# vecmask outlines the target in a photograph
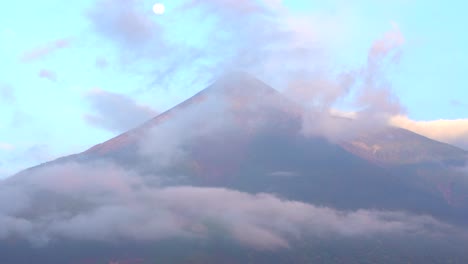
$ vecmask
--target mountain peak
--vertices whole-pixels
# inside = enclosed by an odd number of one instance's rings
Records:
[[[223,74],[209,86],[206,90],[220,92],[232,95],[259,94],[270,94],[277,93],[277,91],[262,81],[253,76],[246,72],[242,71],[232,71]]]
[[[228,82],[237,81],[241,82],[258,81],[258,79],[250,74],[244,71],[231,71],[223,73],[219,76],[216,82],[222,82],[226,81]]]

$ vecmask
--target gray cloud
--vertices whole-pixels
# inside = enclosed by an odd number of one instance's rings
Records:
[[[127,73],[132,72],[141,74],[142,70],[148,75],[148,70],[141,68],[138,63],[150,61],[156,69],[160,63],[167,60],[169,48],[169,42],[165,39],[166,35],[163,29],[158,22],[151,19],[152,13],[149,6],[140,0],[96,0],[92,7],[86,10],[86,17],[90,20],[92,28],[96,32],[98,37],[108,41],[116,46],[119,52],[118,56],[120,68]]]
[[[52,240],[68,239],[77,240],[94,240],[106,242],[121,240],[153,241],[168,238],[188,238],[207,239],[221,232],[240,244],[258,249],[271,249],[287,247],[293,242],[305,238],[323,238],[333,236],[359,236],[404,234],[408,232],[423,235],[449,232],[452,228],[430,217],[413,215],[400,212],[391,212],[367,210],[341,211],[300,202],[283,200],[269,194],[249,194],[222,188],[203,188],[187,186],[169,187],[160,187],[150,184],[133,172],[124,170],[113,164],[99,163],[84,165],[69,163],[44,168],[0,182],[0,240],[14,236],[28,239],[33,243],[40,245]]]
[[[110,1],[108,0],[95,1],[95,5],[86,12],[92,22],[95,29],[103,35],[109,38],[114,39],[124,45],[137,46],[143,45],[150,41],[157,36],[157,25],[152,22],[147,15],[145,15],[141,8],[141,1],[127,0]]]
[[[148,120],[156,115],[155,111],[148,107],[137,104],[133,99],[125,95],[106,91],[98,89],[95,89],[86,94],[85,98],[90,104],[94,110],[92,114],[86,114],[84,117],[88,123],[94,126],[114,132],[124,132]]]

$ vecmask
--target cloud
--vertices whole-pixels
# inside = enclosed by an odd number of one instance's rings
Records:
[[[0,150],[9,151],[15,149],[15,146],[11,144],[3,142],[0,142]]]
[[[101,69],[107,68],[109,64],[108,60],[107,59],[102,57],[97,57],[95,63],[96,67],[97,67]]]
[[[284,16],[279,16],[280,4],[276,1],[207,1],[187,0],[175,5],[173,12],[179,15],[168,20],[150,18],[151,12],[145,12],[140,1],[120,1],[118,5],[111,1],[98,1],[87,14],[98,34],[117,45],[122,64],[127,69],[135,70],[139,62],[151,62],[151,67],[141,67],[138,72],[145,71],[153,87],[170,87],[174,80],[181,82],[185,86],[202,83],[203,85],[228,71],[240,69],[258,75],[272,73],[270,67],[276,72],[284,69],[285,60],[297,62],[299,58],[304,59],[304,51],[309,52],[308,46],[314,46],[311,40],[303,44],[297,33],[288,28],[283,28],[281,21]],[[201,25],[182,38],[174,33],[177,29],[191,23]],[[130,21],[124,24],[120,20]]]
[[[155,116],[157,113],[149,107],[137,104],[133,99],[125,95],[106,91],[98,89],[94,89],[86,94],[85,98],[90,104],[93,110],[93,114],[85,114],[84,119],[91,125],[117,133],[123,132],[137,126]]]
[[[207,71],[218,77],[227,71],[240,70],[249,72],[282,91],[294,100],[304,106],[306,113],[303,117],[303,132],[307,135],[322,135],[333,141],[346,139],[369,129],[385,126],[388,118],[393,115],[406,112],[400,102],[386,76],[386,69],[399,62],[402,52],[402,45],[406,42],[396,23],[392,24],[392,28],[370,46],[365,64],[358,68],[341,70],[327,52],[332,50],[327,48],[346,38],[348,22],[352,20],[349,14],[330,15],[316,14],[309,16],[294,15],[278,1],[189,1],[182,5],[181,12],[185,10],[197,10],[208,21],[215,20],[208,31],[210,36],[218,36],[217,32],[224,32],[223,36],[211,38],[202,51],[200,58],[211,58]],[[343,103],[353,108],[357,113],[354,122],[334,117],[331,112]]]
[[[291,243],[306,238],[354,237],[403,235],[407,233],[426,235],[450,232],[453,228],[428,216],[413,215],[400,212],[392,212],[369,210],[343,211],[295,201],[282,200],[270,194],[250,194],[223,188],[206,188],[186,186],[161,187],[149,184],[141,177],[136,174],[109,163],[99,163],[87,164],[68,163],[39,169],[0,182],[0,239],[6,239],[10,237],[25,238],[36,244],[43,245],[49,241],[62,239],[109,242],[123,240],[146,241],[155,241],[168,238],[210,239],[219,236],[225,236],[242,245],[261,250],[269,250],[289,247]],[[13,199],[15,203],[7,202]]]
[[[291,102],[262,82],[243,73],[232,73],[224,76],[205,90],[178,106],[162,114],[147,124],[137,135],[129,134],[130,137],[135,136],[135,141],[138,146],[138,155],[156,168],[166,168],[176,164],[184,163],[187,154],[195,155],[191,152],[206,144],[221,146],[226,142],[235,141],[235,147],[229,151],[229,160],[219,165],[221,171],[225,171],[239,160],[255,132],[268,129],[281,129],[280,127],[271,123],[273,114],[284,115],[288,113],[297,114],[292,110],[297,110]],[[223,158],[213,156],[208,163],[210,168],[215,163]],[[195,154],[196,162],[200,161],[198,156],[211,155],[201,149],[201,154]],[[225,151],[221,147],[218,151]]]
[[[211,135],[215,132],[227,131],[232,128],[233,123],[232,112],[228,111],[227,105],[222,96],[218,94],[211,94],[199,98],[201,102],[194,102],[169,113],[164,113],[165,117],[160,117],[161,122],[148,130],[138,141],[138,154],[143,157],[149,160],[155,168],[165,168],[177,163],[185,159],[187,154],[186,149],[190,143],[200,137]],[[218,117],[223,115],[223,119]]]
[[[386,32],[382,38],[375,41],[372,46],[369,52],[367,65],[360,72],[363,84],[363,88],[360,95],[358,97],[357,102],[360,106],[363,105],[370,112],[379,114],[392,115],[401,113],[405,111],[398,99],[391,89],[391,84],[385,77],[385,70],[389,63],[397,63],[402,53],[402,49],[401,48],[404,43],[404,38],[401,32],[397,26],[393,24],[393,27],[390,31]]]
[[[328,53],[339,43],[344,43],[349,32],[353,16],[341,10],[330,14],[316,13],[305,15],[293,13],[279,1],[243,1],[224,0],[216,1],[185,0],[175,3],[173,12],[179,14],[170,20],[150,18],[151,12],[145,12],[141,1],[123,1],[119,6],[111,1],[99,1],[88,11],[88,17],[99,34],[118,45],[120,55],[128,58],[122,60],[126,69],[134,70],[138,62],[150,62],[148,67],[139,68],[139,73],[144,72],[150,81],[150,88],[138,90],[145,92],[152,89],[178,87],[198,87],[206,84],[227,72],[238,70],[245,71],[259,77],[279,90],[285,90],[301,98],[302,103],[313,104],[319,103],[325,110],[359,90],[359,98],[355,98],[355,108],[367,108],[366,115],[385,115],[389,112],[399,112],[403,109],[384,78],[384,68],[388,62],[397,62],[404,39],[396,24],[370,47],[367,64],[361,68],[335,74],[337,67]],[[183,39],[173,33],[177,29],[190,23],[200,25]],[[303,94],[312,99],[304,102]],[[121,22],[124,18],[130,22],[124,25]]]
[[[265,69],[266,64],[271,63],[270,60],[274,60],[273,54],[279,54],[289,41],[286,31],[280,28],[278,18],[274,12],[261,1],[235,1],[226,0],[222,1],[188,1],[180,8],[180,12],[185,12],[191,17],[198,20],[200,19],[209,25],[203,34],[211,36],[210,41],[205,43],[201,49],[201,60],[209,60],[208,71],[213,75],[210,77],[217,77],[227,71],[238,70],[242,70],[254,73],[262,73]],[[224,32],[224,34],[218,34],[218,32]],[[195,15],[190,16],[194,11]],[[197,11],[201,15],[196,15]]]
[[[26,62],[30,62],[41,59],[47,56],[67,47],[71,44],[71,40],[63,38],[65,39],[59,39],[41,46],[32,49],[24,52],[21,57],[21,61]]]
[[[400,116],[395,116],[390,119],[390,124],[399,127],[404,128],[432,139],[451,144],[457,146],[466,150],[468,150],[468,119],[443,120],[422,121],[418,121],[412,120],[405,116],[399,115]]]
[[[364,66],[355,70],[343,71],[336,76],[325,74],[310,75],[291,83],[287,92],[291,96],[306,106],[309,110],[304,117],[303,132],[308,135],[317,135],[324,136],[333,141],[345,140],[356,136],[363,132],[372,129],[378,129],[383,126],[387,125],[387,121],[391,116],[404,113],[405,109],[401,104],[398,97],[392,91],[391,83],[386,79],[385,70],[390,64],[398,62],[398,58],[401,54],[401,46],[404,42],[404,37],[395,25],[389,32],[385,33],[383,37],[375,41],[369,50],[367,62]],[[336,114],[337,105],[346,99],[355,109],[352,120]]]
[[[450,104],[455,107],[464,107],[468,106],[468,104],[464,103],[461,101],[456,99],[452,99],[451,101],[450,99]]]
[[[391,31],[386,32],[382,38],[374,42],[371,48],[369,55],[369,60],[377,60],[388,56],[388,54],[394,52],[392,58],[393,60],[398,59],[401,51],[399,48],[405,43],[405,39],[398,27],[394,22],[393,27]]]
[[[2,101],[8,103],[12,103],[16,102],[16,97],[14,94],[13,88],[10,86],[6,84],[0,83],[0,101]]]
[[[47,79],[54,82],[57,81],[57,76],[55,72],[50,70],[45,69],[41,69],[38,74],[39,77],[42,78]]]
[[[30,160],[35,163],[42,163],[51,160],[53,157],[49,146],[45,144],[35,144],[25,150],[22,156],[22,159],[29,160]]]
[[[129,0],[119,0],[115,1],[107,0],[100,0],[95,1],[95,5],[87,11],[87,16],[90,20],[96,31],[105,37],[116,41],[125,47],[132,47],[134,48],[144,46],[159,36],[159,30],[158,25],[149,18],[149,14],[144,12],[141,6],[141,1]]]
[[[125,74],[133,73],[142,76],[148,87],[142,85],[135,91],[146,92],[151,89],[168,87],[181,78],[187,81],[183,84],[190,85],[190,79],[197,79],[198,77],[189,78],[190,74],[183,74],[189,72],[202,73],[205,69],[197,69],[203,65],[198,61],[200,51],[192,46],[186,44],[187,41],[173,40],[178,24],[183,23],[185,28],[188,22],[188,18],[181,14],[163,26],[162,19],[154,19],[154,15],[149,6],[140,0],[100,0],[94,1],[94,5],[86,11],[86,17],[91,23],[92,29],[100,41],[104,40],[115,48],[117,61],[114,66]],[[105,60],[100,60],[95,64],[99,67],[105,67]]]

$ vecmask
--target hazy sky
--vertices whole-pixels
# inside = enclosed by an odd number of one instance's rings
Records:
[[[0,11],[0,179],[21,169],[63,155],[79,152],[137,125],[189,97],[206,86],[220,71],[232,69],[246,69],[281,91],[290,71],[283,70],[281,63],[285,63],[296,71],[317,67],[333,72],[349,69],[362,69],[374,47],[386,48],[387,42],[378,42],[386,36],[397,42],[399,51],[383,69],[390,88],[398,97],[406,112],[395,121],[400,125],[441,140],[468,147],[468,79],[466,72],[468,65],[468,43],[466,5],[464,1],[370,0],[343,1],[281,0],[165,0],[166,11],[162,16],[152,13],[153,1],[124,0],[80,1],[46,0],[42,1],[8,1]],[[309,54],[307,63],[299,60],[299,50]]]

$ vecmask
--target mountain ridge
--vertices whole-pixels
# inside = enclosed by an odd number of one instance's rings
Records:
[[[152,118],[141,125],[130,130],[122,133],[104,142],[95,145],[80,153],[69,155],[76,158],[76,155],[89,155],[93,156],[106,154],[137,142],[144,132],[162,123],[186,109],[195,104],[200,103],[208,97],[212,96],[234,98],[239,102],[239,107],[244,107],[249,104],[254,105],[258,103],[254,100],[266,100],[269,96],[277,100],[272,103],[279,104],[280,109],[291,114],[296,118],[300,118],[304,113],[305,109],[262,81],[244,72],[239,71],[223,75],[207,87],[177,105],[158,115]],[[396,157],[388,159],[372,155],[381,152],[382,146],[374,142],[378,137],[382,137],[382,134],[374,133],[373,135],[367,136],[359,136],[350,140],[340,142],[339,145],[348,151],[363,158],[380,165],[397,164]],[[438,145],[434,149],[443,149],[442,152],[450,153],[455,159],[459,159],[453,164],[463,165],[461,161],[468,156],[468,151],[449,144],[440,142],[410,131],[405,129],[388,126],[383,130],[383,134],[395,133],[398,134],[405,133],[410,137],[414,138],[420,141],[426,141],[427,144]],[[432,158],[428,155],[427,159],[421,158],[419,159],[426,162]],[[409,155],[409,158],[416,162],[420,160]],[[67,159],[68,156],[56,159],[59,160]],[[406,160],[400,164],[412,163]],[[402,148],[409,146],[402,144]],[[440,154],[437,159],[444,155]]]
[[[24,171],[0,183],[0,195],[11,194],[15,201],[0,203],[0,263],[32,263],[25,255],[31,255],[45,263],[69,263],[73,260],[96,259],[95,263],[104,263],[117,259],[140,259],[144,263],[177,263],[181,264],[229,261],[233,263],[364,263],[411,262],[419,263],[455,261],[466,263],[468,255],[464,247],[468,240],[468,182],[465,173],[455,170],[466,163],[465,151],[429,139],[403,129],[385,127],[373,134],[369,131],[344,143],[330,140],[324,135],[303,133],[303,108],[264,83],[248,76],[225,77],[176,106],[133,129],[86,150]]]

